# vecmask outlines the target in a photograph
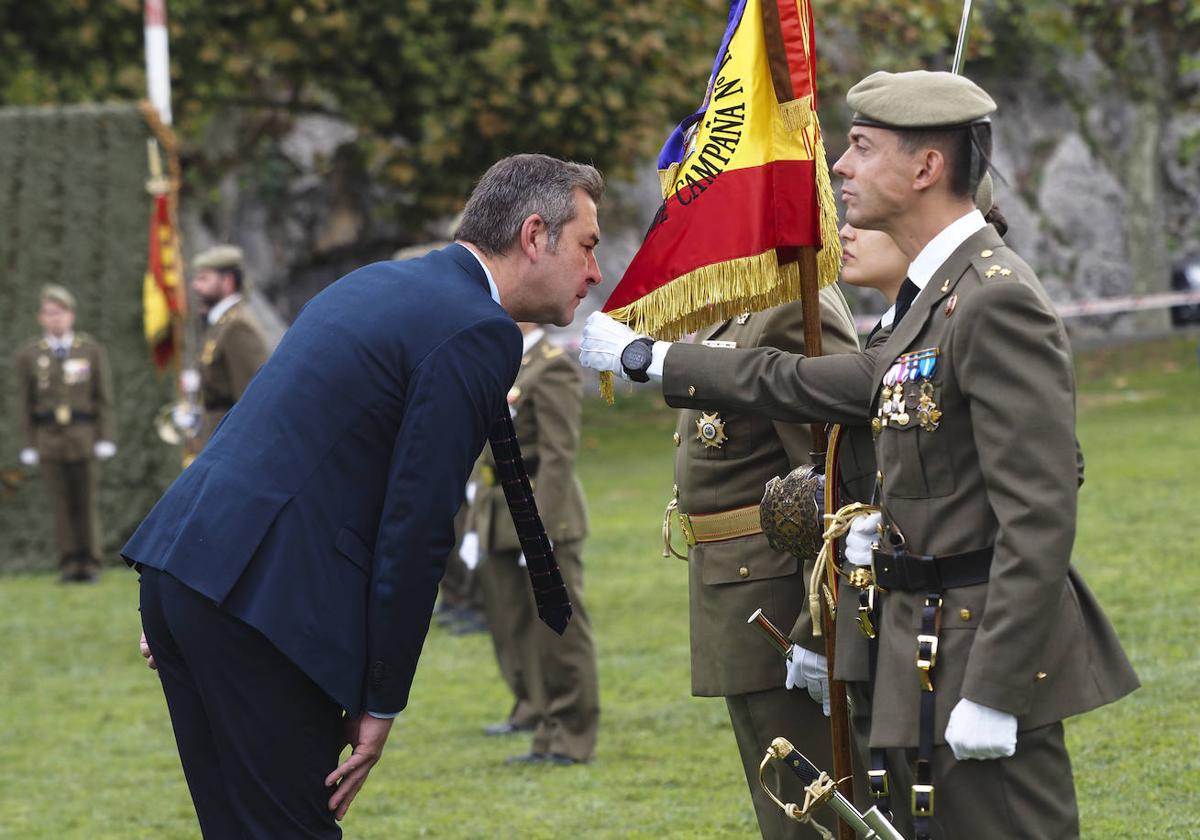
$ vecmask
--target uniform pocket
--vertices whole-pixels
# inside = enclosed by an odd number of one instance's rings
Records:
[[[691,550],[701,552],[701,582],[706,585],[734,584],[794,575],[799,567],[798,560],[788,552],[778,552],[768,546],[765,535],[760,533],[744,537],[698,545]]]

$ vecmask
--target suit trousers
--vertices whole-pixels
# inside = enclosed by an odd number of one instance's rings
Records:
[[[44,459],[40,466],[52,511],[61,566],[79,561],[89,566],[99,565],[101,556],[98,505],[98,469],[95,461],[91,459],[72,461]]]
[[[489,552],[478,570],[489,627],[493,634],[497,657],[517,700],[511,719],[519,725],[526,714],[523,701],[527,700],[536,723],[531,752],[561,754],[583,762],[591,758],[597,738],[600,711],[596,656],[593,632],[582,598],[583,580],[582,539],[557,543],[553,550],[572,601],[573,613],[565,635],[560,636],[540,622],[526,569],[518,565],[519,552]]]
[[[255,629],[219,609],[213,602],[163,572],[143,566],[141,578],[141,609],[143,626],[158,669],[186,779],[204,838],[219,840],[234,838],[340,838],[342,833],[327,804],[333,790],[324,786],[324,779],[336,766],[345,741],[342,709]]]
[[[725,698],[762,837],[766,840],[818,837],[817,832],[788,817],[764,792],[759,781],[759,767],[768,747],[776,737],[785,737],[820,769],[832,773],[829,720],[824,716],[821,705],[813,701],[802,686],[791,690],[783,688],[784,666],[780,660],[780,688],[729,696]],[[803,783],[786,768],[777,765],[763,776],[784,803],[803,804],[805,795]],[[833,828],[833,817],[826,812],[817,814],[817,819],[828,827]]]

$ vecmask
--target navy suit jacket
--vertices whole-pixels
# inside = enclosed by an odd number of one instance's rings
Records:
[[[121,552],[127,561],[161,569],[257,629],[349,712],[396,712],[405,707],[446,559],[454,544],[452,519],[463,501],[463,487],[519,369],[523,338],[511,317],[491,298],[482,266],[464,247],[455,244],[413,261],[375,263],[344,276],[310,301],[198,457],[170,487]]]

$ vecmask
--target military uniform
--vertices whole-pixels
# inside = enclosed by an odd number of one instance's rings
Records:
[[[46,337],[30,342],[19,351],[15,364],[19,393],[19,408],[26,448],[35,449],[47,490],[54,521],[63,579],[76,579],[92,574],[101,565],[102,548],[98,507],[98,473],[95,454],[96,442],[115,440],[111,374],[104,346],[88,335],[76,331],[69,347],[57,352]]]
[[[821,708],[803,688],[785,689],[786,662],[746,621],[759,608],[802,646],[823,654],[823,640],[812,636],[806,592],[812,557],[803,565],[791,553],[772,549],[759,524],[758,508],[767,481],[811,460],[811,436],[808,426],[773,422],[755,414],[722,412],[715,404],[681,412],[674,437],[677,513],[668,516],[677,527],[682,521],[688,562],[692,695],[725,699],[763,838],[814,837],[812,830],[790,819],[764,794],[758,780],[758,766],[773,737],[785,736],[820,767],[831,768],[830,730]],[[799,353],[804,347],[802,306],[798,301],[722,322],[699,333],[697,343],[718,348],[773,347]],[[821,292],[822,340],[827,353],[854,352],[858,347],[851,316],[839,289],[834,285]],[[803,788],[793,776],[783,775],[784,799],[803,803]]]
[[[575,609],[565,634],[561,638],[539,621],[526,570],[520,564],[521,549],[503,492],[497,481],[490,449],[485,448],[479,468],[480,481],[471,510],[470,528],[479,534],[482,561],[477,572],[498,661],[519,706],[529,704],[537,721],[531,754],[564,756],[575,761],[588,761],[594,750],[599,720],[598,682],[593,632],[583,600],[582,547],[587,531],[587,515],[581,486],[574,472],[581,422],[582,377],[576,364],[542,337],[527,348],[509,398],[517,436],[532,481],[538,508]]]
[[[200,361],[201,391],[203,413],[195,444],[201,450],[221,420],[243,394],[251,379],[268,357],[266,343],[261,330],[246,301],[239,299],[221,313],[219,317],[206,327]]]

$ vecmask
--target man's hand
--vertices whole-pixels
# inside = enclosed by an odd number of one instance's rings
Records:
[[[147,666],[152,670],[156,670],[156,664],[147,641],[144,629],[141,633],[139,646],[141,654],[146,660]]]
[[[1015,753],[1017,738],[1017,720],[1016,716],[961,698],[952,711],[945,732],[945,740],[951,748],[957,760],[978,759],[982,760],[1009,757]]]
[[[872,544],[879,541],[878,531],[881,521],[881,515],[878,511],[865,516],[861,516],[853,520],[848,531],[845,542],[845,557],[848,562],[856,566],[864,567],[872,565]]]
[[[338,786],[328,804],[329,809],[334,812],[337,820],[343,819],[356,795],[363,785],[372,767],[378,762],[394,719],[375,718],[365,712],[357,718],[348,719],[346,723],[346,740],[352,747],[352,754],[325,778],[326,787]]]
[[[615,373],[627,379],[621,361],[622,352],[633,341],[639,337],[631,328],[598,311],[592,313],[586,320],[581,342],[579,362],[584,367],[596,370]]]
[[[116,454],[116,446],[112,441],[102,440],[96,442],[94,446],[94,453],[96,458],[100,460],[106,460],[112,457]]]
[[[31,447],[28,447],[21,450],[19,457],[22,464],[27,467],[34,467],[38,465],[39,461],[39,454],[37,450]]]
[[[811,699],[821,704],[825,716],[830,716],[830,698],[827,661],[825,656],[808,650],[794,644],[787,660],[787,675],[785,681],[785,689],[792,689],[802,684],[806,687]]]

